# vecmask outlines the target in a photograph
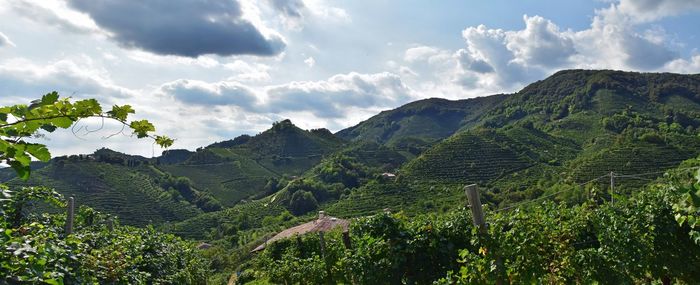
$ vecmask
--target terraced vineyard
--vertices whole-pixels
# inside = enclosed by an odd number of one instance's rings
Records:
[[[406,165],[400,172],[400,179],[411,181],[415,180],[436,182],[447,184],[462,184],[477,183],[482,184],[514,171],[532,166],[535,162],[523,152],[508,146],[506,141],[497,141],[508,138],[488,131],[479,132],[463,132],[449,138],[437,145]]]
[[[334,216],[341,217],[355,217],[366,216],[382,212],[386,210],[394,212],[402,212],[409,215],[428,212],[434,213],[445,212],[465,205],[466,201],[463,192],[462,186],[447,186],[439,183],[429,184],[415,184],[395,183],[391,180],[383,183],[372,183],[358,189],[348,196],[328,205],[321,205],[322,209]]]
[[[184,237],[198,239],[208,239],[212,230],[224,226],[228,225],[236,227],[236,231],[260,228],[264,226],[263,222],[265,217],[273,217],[281,214],[287,210],[282,207],[274,203],[270,203],[268,198],[263,200],[254,201],[238,204],[233,207],[217,212],[205,213],[189,219],[163,226],[163,229],[167,231]]]
[[[695,157],[700,153],[700,149],[682,149],[677,147],[666,145],[647,144],[641,142],[632,146],[629,145],[612,147],[590,157],[572,162],[573,169],[571,175],[574,181],[583,182],[608,173],[612,171],[620,175],[643,175],[637,180],[630,179],[620,180],[618,184],[636,187],[646,184],[648,180],[653,179],[662,175],[664,170],[676,167],[683,161],[690,158]]]
[[[550,135],[540,130],[532,128],[514,127],[504,130],[504,135],[511,141],[516,143],[528,156],[541,162],[549,164],[560,164],[575,157],[580,148],[573,140]]]
[[[225,205],[230,206],[260,191],[265,184],[268,178],[279,176],[271,172],[252,161],[247,160],[244,164],[237,161],[221,163],[192,165],[185,164],[161,165],[157,167],[176,176],[188,177],[197,189],[211,193],[215,198]]]
[[[150,177],[127,167],[90,161],[78,161],[74,162],[66,160],[56,162],[35,172],[29,181],[11,180],[9,185],[43,185],[54,188],[65,195],[76,197],[78,205],[82,204],[89,205],[97,210],[118,215],[124,223],[134,225],[158,224],[168,221],[184,220],[202,214],[201,210],[184,200],[177,201],[167,192],[154,183]]]
[[[375,142],[358,142],[338,152],[339,154],[354,158],[355,159],[370,167],[377,167],[386,170],[394,170],[407,161],[408,161],[411,155],[407,155],[393,148],[382,145]]]

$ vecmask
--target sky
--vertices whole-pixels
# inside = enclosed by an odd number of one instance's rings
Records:
[[[131,104],[137,111],[134,119],[150,119],[160,133],[177,139],[173,148],[194,149],[244,134],[254,135],[270,127],[273,122],[288,119],[303,129],[327,128],[334,132],[358,123],[383,110],[395,108],[412,101],[434,97],[460,99],[514,92],[559,70],[576,68],[685,73],[700,73],[700,0],[566,0],[489,1],[343,0],[98,0],[0,0],[0,105],[25,104],[53,90],[76,99],[97,98],[104,106]],[[121,131],[117,123],[86,119],[74,128],[35,140],[48,145],[54,155],[89,153],[101,147],[147,156],[159,155],[161,150],[148,141],[138,140]]]

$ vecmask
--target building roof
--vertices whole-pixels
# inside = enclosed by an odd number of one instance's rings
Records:
[[[252,252],[256,252],[265,249],[267,244],[278,240],[291,237],[295,235],[301,235],[313,232],[327,232],[339,227],[341,227],[343,231],[347,231],[349,226],[350,220],[340,219],[335,217],[327,216],[321,211],[318,219],[284,230],[271,238],[264,243],[255,248]]]

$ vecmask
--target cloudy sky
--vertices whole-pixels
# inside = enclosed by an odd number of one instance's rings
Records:
[[[96,98],[105,104],[132,104],[137,110],[137,117],[152,120],[160,133],[176,138],[175,148],[194,148],[247,133],[255,134],[269,127],[271,123],[288,117],[301,128],[328,128],[334,132],[357,123],[380,111],[422,98],[437,97],[459,99],[505,92],[513,92],[560,69],[577,68],[700,73],[700,0],[607,0],[451,1],[375,0],[369,1],[285,0],[0,0],[0,105],[26,103],[53,89],[73,98]],[[62,132],[42,141],[51,146],[54,154],[88,153],[103,146],[135,154],[148,155],[161,153],[149,143],[120,135],[107,139],[103,137],[120,130],[109,121],[99,133],[84,134],[101,126],[101,121],[86,121],[71,132]]]

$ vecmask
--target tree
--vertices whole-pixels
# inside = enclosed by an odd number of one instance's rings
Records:
[[[302,190],[298,190],[292,195],[290,203],[290,210],[296,215],[301,215],[314,210],[318,207],[318,203],[313,194],[310,192]]]
[[[115,105],[108,111],[104,111],[98,101],[94,99],[71,101],[71,98],[61,98],[56,91],[44,95],[41,99],[32,101],[30,105],[19,104],[17,105],[0,107],[0,161],[4,162],[11,166],[22,179],[28,179],[30,172],[30,164],[32,157],[43,162],[51,160],[51,154],[44,144],[26,142],[26,139],[38,135],[40,131],[53,132],[58,128],[67,129],[71,127],[81,119],[94,117],[98,118],[115,120],[133,131],[137,138],[151,138],[160,146],[166,148],[173,144],[174,140],[166,136],[154,135],[155,129],[154,125],[146,120],[136,120],[128,121],[128,116],[136,111],[129,105]]]

